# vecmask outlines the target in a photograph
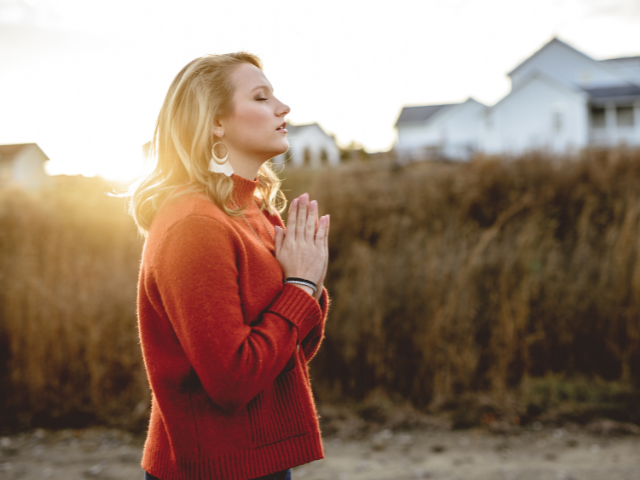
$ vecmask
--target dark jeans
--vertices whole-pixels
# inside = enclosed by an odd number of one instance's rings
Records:
[[[251,480],[292,480],[291,469],[287,469],[282,471],[257,478]],[[145,471],[145,480],[161,480],[156,477],[150,474]]]

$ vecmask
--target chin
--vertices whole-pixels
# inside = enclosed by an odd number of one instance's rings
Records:
[[[283,143],[273,149],[272,155],[270,158],[286,153],[289,150],[290,146],[288,142],[285,138]]]
[[[285,139],[278,139],[281,141],[272,142],[267,145],[263,144],[261,149],[258,151],[254,150],[254,155],[256,155],[263,158],[263,161],[266,161],[275,157],[282,154],[286,153],[290,147],[288,142],[285,137]]]

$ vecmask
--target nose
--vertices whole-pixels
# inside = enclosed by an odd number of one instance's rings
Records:
[[[290,113],[290,107],[280,101],[279,102],[280,104],[278,110],[277,109],[277,114],[278,116],[282,116],[286,115]]]

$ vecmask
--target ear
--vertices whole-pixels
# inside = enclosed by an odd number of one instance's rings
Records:
[[[216,137],[220,139],[224,136],[224,128],[223,123],[222,123],[220,118],[216,117],[214,120],[212,127],[212,134]]]

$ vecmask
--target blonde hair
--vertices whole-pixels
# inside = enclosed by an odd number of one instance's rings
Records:
[[[188,193],[202,193],[226,213],[231,216],[240,216],[246,206],[235,209],[226,207],[233,189],[233,179],[221,173],[208,171],[212,147],[215,141],[211,130],[215,117],[229,114],[233,108],[232,100],[234,89],[229,77],[232,71],[242,63],[251,63],[262,70],[262,64],[258,57],[246,52],[239,52],[221,55],[209,55],[195,59],[184,67],[171,83],[158,117],[153,138],[149,148],[149,157],[155,161],[155,167],[130,188],[128,208],[142,235],[146,236],[153,220],[158,211],[166,201]],[[270,159],[259,168],[257,190],[261,209],[283,211],[286,205],[286,197],[280,189],[281,181],[272,169],[272,164]]]

